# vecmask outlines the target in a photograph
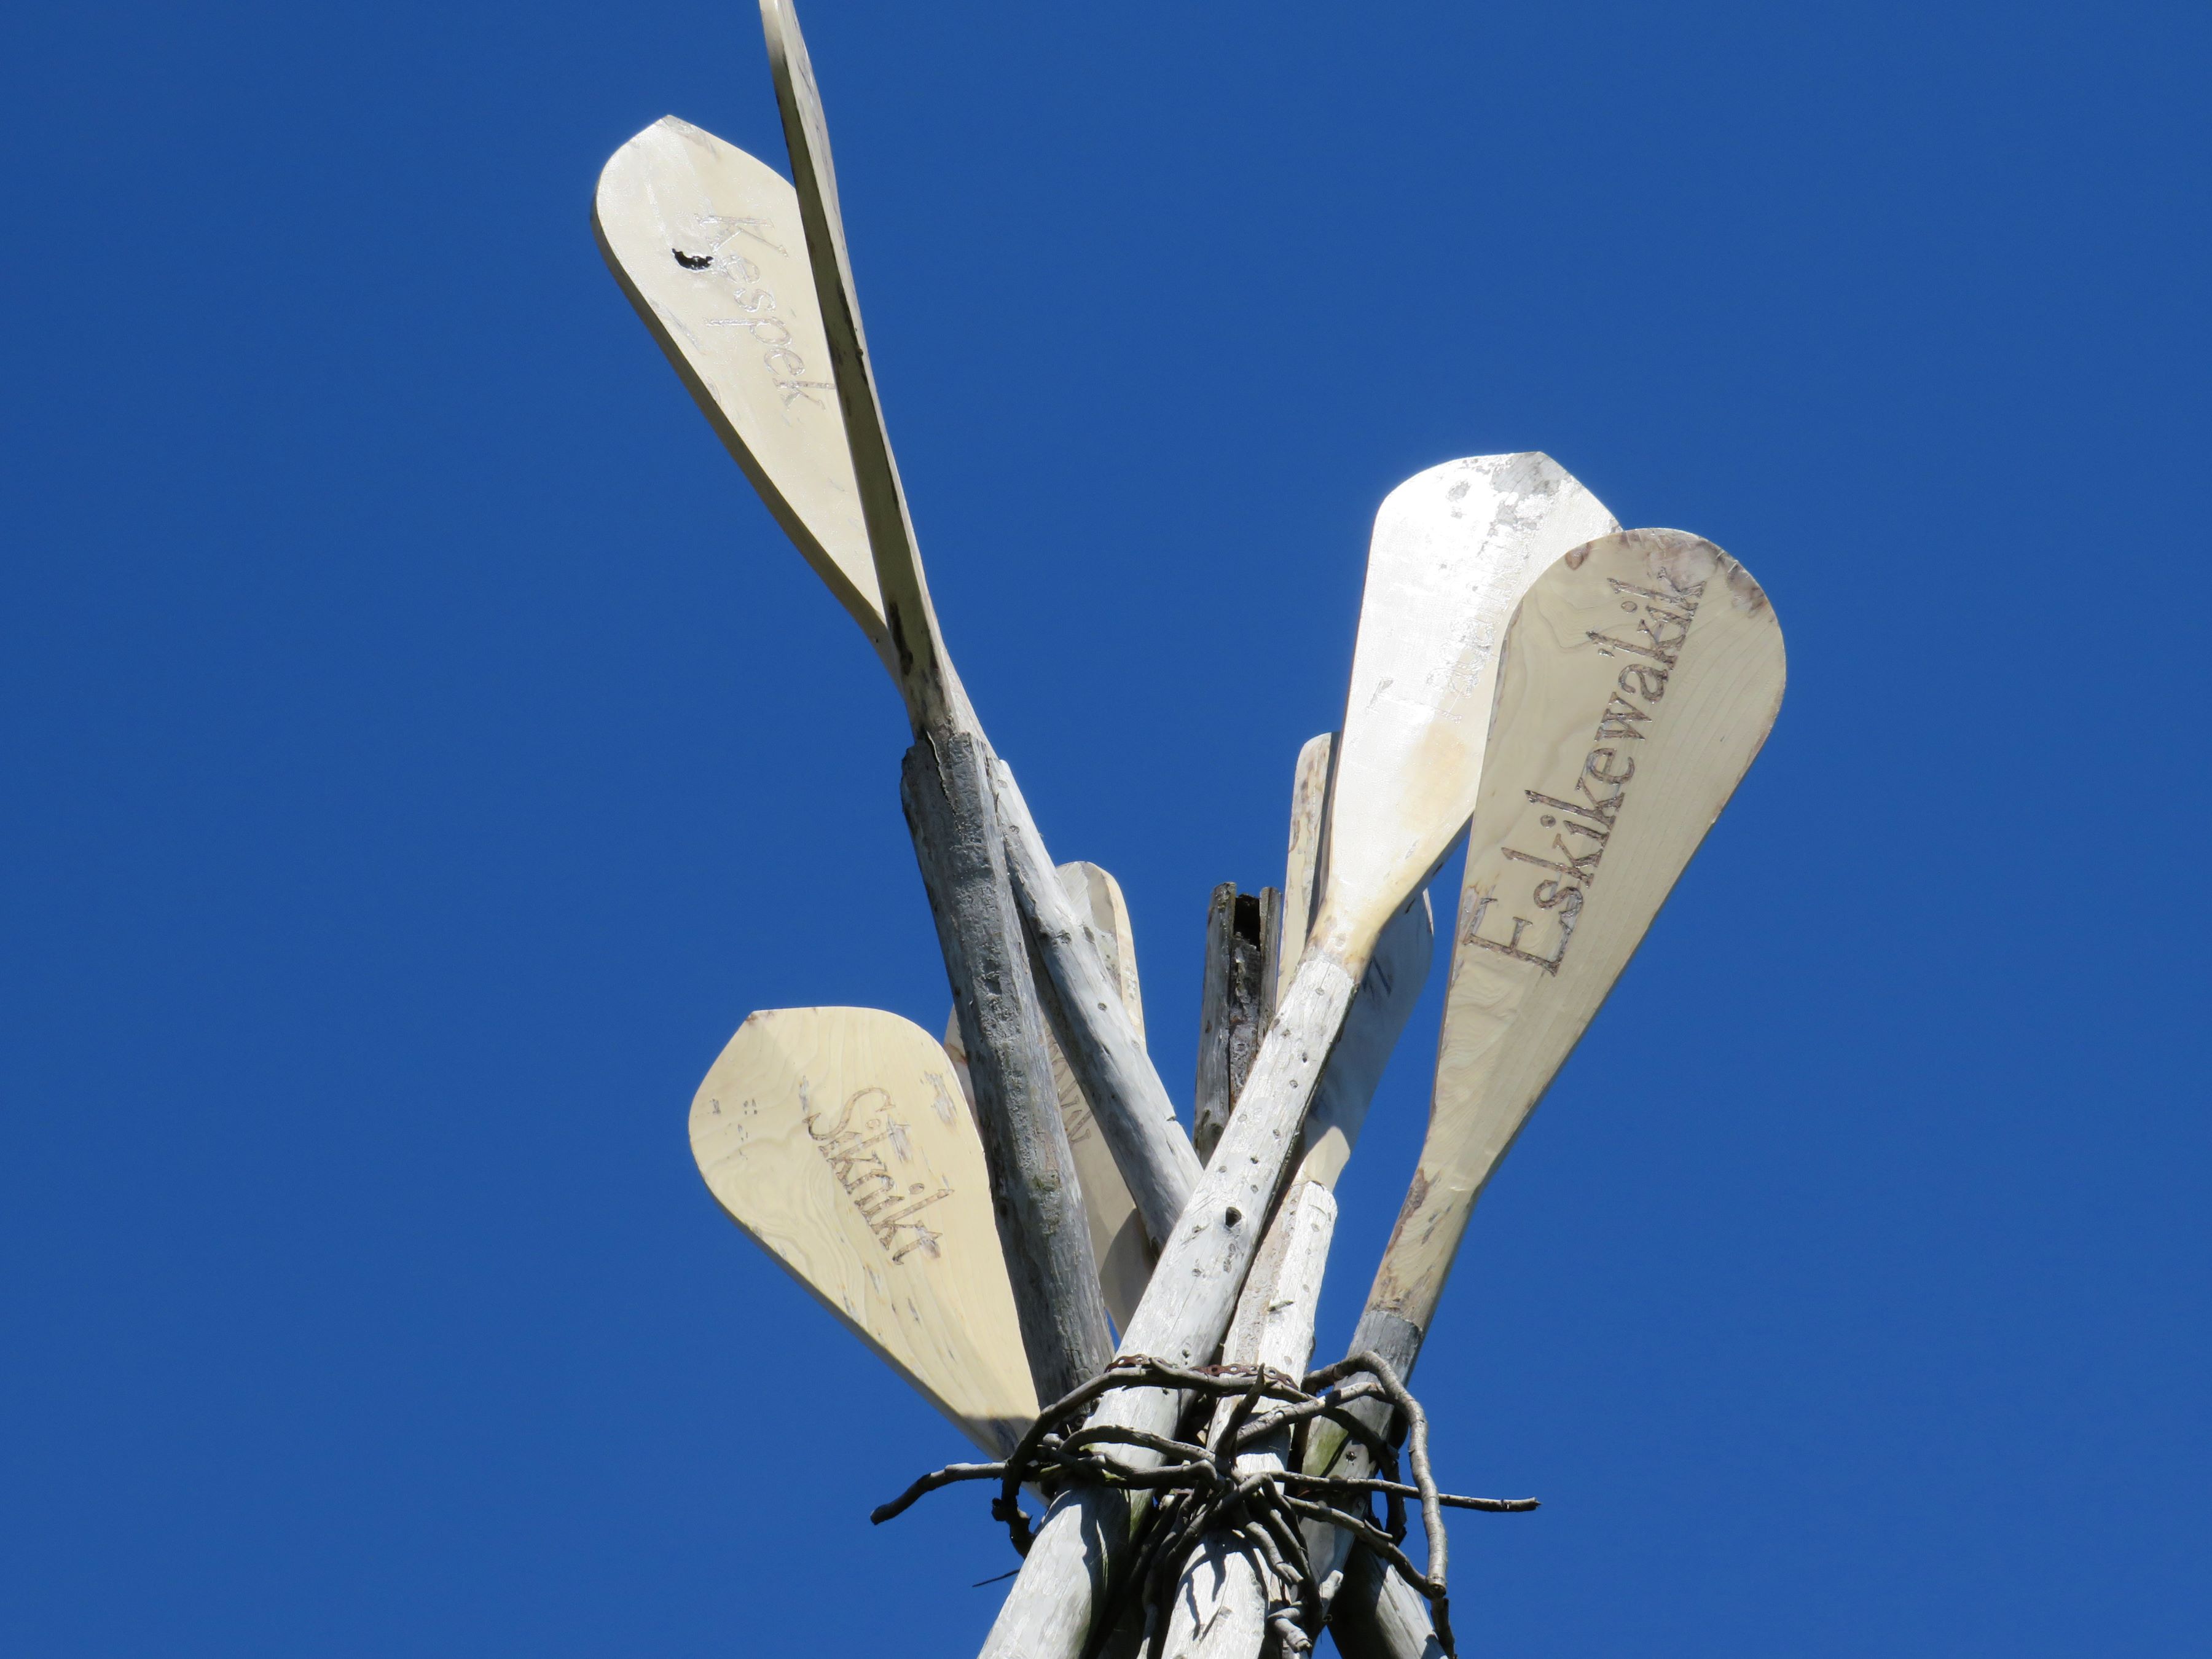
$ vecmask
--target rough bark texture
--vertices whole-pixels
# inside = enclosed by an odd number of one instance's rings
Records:
[[[1008,883],[982,744],[973,735],[941,730],[924,734],[906,754],[901,793],[936,924],[968,1059],[999,1230],[1037,1398],[1054,1400],[1101,1370],[1111,1356],[1109,1327],[1073,1158],[1060,1114],[1024,942]]]
[[[1209,907],[1192,1140],[1200,1160],[1209,1159],[1234,1107],[1273,1014],[1282,895],[1274,888],[1241,896],[1233,883],[1216,887]]]

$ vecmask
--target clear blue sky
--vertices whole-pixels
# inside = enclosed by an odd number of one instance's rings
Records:
[[[1540,1515],[1462,1521],[1453,1557],[1470,1647],[1522,1656],[2177,1655],[2209,1627],[2203,641],[2208,24],[2181,5],[1597,4],[1127,8],[816,2],[806,8],[887,413],[953,652],[1059,855],[1099,860],[1127,886],[1164,1075],[1188,1090],[1207,890],[1274,878],[1295,750],[1337,720],[1370,514],[1397,480],[1450,456],[1543,447],[1630,521],[1706,533],[1757,573],[1788,631],[1792,684],[1773,740],[1478,1214],[1422,1372],[1452,1484],[1545,1498]],[[0,685],[7,1016],[0,1036],[0,1649],[31,1656],[970,1654],[1012,1559],[972,1494],[871,1530],[866,1510],[961,1445],[717,1213],[684,1146],[690,1091],[749,1010],[849,1002],[940,1020],[947,992],[896,799],[903,719],[878,665],[751,496],[599,262],[587,210],[600,162],[636,129],[674,112],[782,164],[772,91],[750,6],[380,4],[13,7],[0,30],[7,155]],[[1412,1162],[1433,1050],[1435,999],[1410,1032],[1351,1173],[1322,1342],[1344,1341]]]

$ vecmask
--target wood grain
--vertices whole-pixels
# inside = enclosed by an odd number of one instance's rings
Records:
[[[983,1153],[972,1121],[958,1107],[948,1057],[927,1032],[895,1015],[861,1008],[811,1008],[755,1012],[733,1036],[702,1081],[690,1109],[690,1142],[702,1178],[723,1211],[895,1370],[990,1455],[1004,1456],[1037,1411],[991,1208]]]
[[[1030,972],[1028,951],[1007,884],[981,740],[969,734],[947,732],[920,739],[908,750],[902,775],[902,794],[953,994],[1004,1255],[1037,1397],[1055,1400],[1103,1369],[1113,1349],[1074,1159],[1063,1124]]]
[[[1285,991],[1306,944],[1316,906],[1329,776],[1335,738],[1332,732],[1311,738],[1302,748],[1295,765],[1277,962],[1277,999]]]
[[[1106,1306],[1117,1326],[1125,1325],[1149,1277],[1155,1255],[1133,1199],[1060,1047],[1048,1032],[1048,1049],[1062,1118],[1074,1158]],[[1121,887],[1109,872],[1091,863],[1060,865],[1055,872],[1060,890],[1087,920],[1108,976],[1118,986],[1121,1004],[1137,1033],[1143,1032],[1143,1011],[1132,927]],[[945,1044],[965,1095],[970,1086],[956,1009],[948,1013]]]
[[[714,428],[787,536],[890,667],[872,554],[836,393],[830,350],[814,293],[797,194],[770,166],[672,115],[655,122],[623,145],[605,166],[593,199],[594,233],[611,270]]]
[[[1778,712],[1786,676],[1782,633],[1764,593],[1745,568],[1711,544],[1682,532],[1636,531],[1601,538],[1554,568],[1524,600],[1501,679],[1492,757],[1472,831],[1427,1136],[1417,1175],[1369,1298],[1369,1309],[1426,1328],[1477,1197],[1632,957],[1660,907],[1765,741]]]
[[[1133,1023],[1103,963],[1099,943],[1062,890],[1011,769],[995,759],[993,775],[1015,897],[1042,971],[1037,976],[1044,1012],[1156,1249],[1170,1237],[1200,1175],[1200,1164],[1144,1043],[1140,1021]]]
[[[1201,983],[1201,1016],[1193,1110],[1192,1145],[1201,1161],[1211,1156],[1249,1075],[1250,1066],[1273,1014],[1280,916],[1280,893],[1269,887],[1255,894],[1240,894],[1232,882],[1218,885],[1211,897],[1206,927],[1206,952]]]
[[[843,226],[822,100],[792,0],[762,0],[760,10],[817,298],[890,648],[890,659],[915,732],[963,723],[964,698],[955,691],[886,429],[866,339]]]

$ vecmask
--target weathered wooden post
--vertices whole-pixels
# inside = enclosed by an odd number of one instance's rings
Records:
[[[1206,953],[1201,988],[1201,1024],[1194,1091],[1192,1145],[1200,1160],[1209,1159],[1242,1090],[1274,1011],[1282,895],[1273,887],[1240,896],[1233,882],[1218,885],[1211,897],[1206,930]]]

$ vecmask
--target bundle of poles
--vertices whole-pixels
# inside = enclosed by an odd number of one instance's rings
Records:
[[[708,1072],[690,1110],[694,1156],[722,1208],[981,1449],[1008,1492],[1036,1476],[1047,1504],[982,1651],[987,1659],[1063,1659],[1150,1650],[1210,1659],[1304,1650],[1326,1626],[1353,1659],[1448,1652],[1439,1528],[1419,1569],[1360,1513],[1417,1492],[1434,1521],[1433,1482],[1401,1480],[1394,1450],[1419,1414],[1406,1390],[1475,1200],[1771,728],[1784,683],[1781,631],[1758,583],[1710,541],[1675,530],[1627,530],[1556,461],[1534,452],[1460,459],[1417,473],[1383,500],[1370,545],[1344,718],[1297,757],[1283,887],[1213,896],[1197,1091],[1188,1130],[1147,1050],[1133,939],[1118,884],[1094,864],[1054,865],[1012,771],[988,741],[945,650],[879,407],[845,243],[820,94],[789,0],[761,5],[793,178],[672,117],[624,144],[601,175],[593,222],[611,268],[749,479],[890,671],[912,725],[900,793],[946,964],[953,1009],[942,1038],[879,1010],[789,1008],[751,1014]],[[1428,883],[1463,837],[1467,849],[1426,1141],[1344,1364],[1307,1376],[1339,1176],[1434,955]],[[1162,1510],[1199,1516],[1160,1597],[1123,1595],[1133,1571],[1159,1572]],[[1272,1504],[1190,1510],[1174,1481]],[[1352,1520],[1311,1514],[1323,1493]]]

